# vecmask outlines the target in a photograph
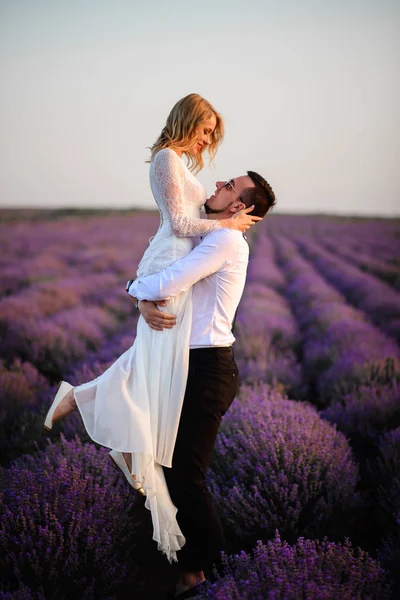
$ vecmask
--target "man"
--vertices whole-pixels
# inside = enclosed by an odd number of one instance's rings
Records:
[[[200,589],[199,584],[205,580],[204,569],[218,558],[225,545],[221,522],[205,482],[206,473],[222,417],[231,405],[238,388],[238,372],[232,348],[235,339],[232,332],[232,323],[244,288],[249,251],[247,242],[239,231],[222,228],[208,233],[191,252],[162,271],[136,280],[128,289],[129,294],[139,300],[139,310],[150,327],[159,330],[173,327],[176,323],[174,315],[159,311],[156,306],[167,298],[175,296],[193,286],[192,299],[193,313],[191,334],[188,377],[171,468],[163,468],[171,499],[177,508],[177,520],[187,542],[178,553],[181,573],[176,591],[180,600],[194,596]],[[269,184],[257,173],[248,171],[246,176],[237,177],[226,182],[217,182],[215,193],[207,200],[205,208],[209,218],[222,220],[241,210],[255,205],[251,215],[262,218],[275,203],[275,196]]]

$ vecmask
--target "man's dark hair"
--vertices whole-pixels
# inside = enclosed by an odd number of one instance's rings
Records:
[[[255,172],[251,171],[247,171],[247,175],[251,178],[256,187],[249,187],[242,191],[240,195],[243,200],[244,204],[248,207],[254,204],[255,209],[249,214],[260,217],[264,217],[268,210],[276,204],[276,200],[275,195],[270,185],[262,176]]]

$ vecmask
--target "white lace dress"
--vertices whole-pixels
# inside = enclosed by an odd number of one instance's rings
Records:
[[[173,454],[187,380],[189,353],[189,342],[192,314],[191,289],[168,301],[164,310],[176,315],[177,323],[171,330],[156,331],[151,329],[141,316],[138,321],[137,336],[132,346],[115,361],[101,376],[74,388],[74,395],[87,432],[94,441],[106,447],[132,455],[132,474],[136,474],[136,481],[141,482],[146,495],[145,507],[151,511],[153,526],[153,538],[170,562],[177,560],[176,553],[186,541],[176,520],[177,510],[170,498],[162,467],[171,467]],[[193,236],[198,236],[220,227],[218,221],[208,221],[200,218],[200,208],[206,200],[205,190],[174,151],[169,149],[161,149],[150,164],[150,182],[152,191],[160,211],[160,226],[139,264],[137,276],[143,276],[159,271],[190,252],[193,246]]]

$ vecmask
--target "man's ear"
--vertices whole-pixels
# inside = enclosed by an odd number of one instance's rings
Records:
[[[244,203],[240,201],[237,201],[233,203],[229,209],[229,213],[230,212],[233,214],[238,212],[246,207]]]

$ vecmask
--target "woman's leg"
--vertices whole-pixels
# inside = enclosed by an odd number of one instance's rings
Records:
[[[73,393],[73,388],[63,398],[53,414],[52,421],[53,424],[72,413],[73,411],[77,409],[77,405]],[[124,459],[131,473],[132,461],[132,457],[131,453],[123,453]],[[133,479],[137,480],[136,479],[136,475],[133,475]]]
[[[52,421],[53,424],[68,415],[72,412],[77,408],[76,402],[73,393],[73,387],[63,398],[53,414]]]

